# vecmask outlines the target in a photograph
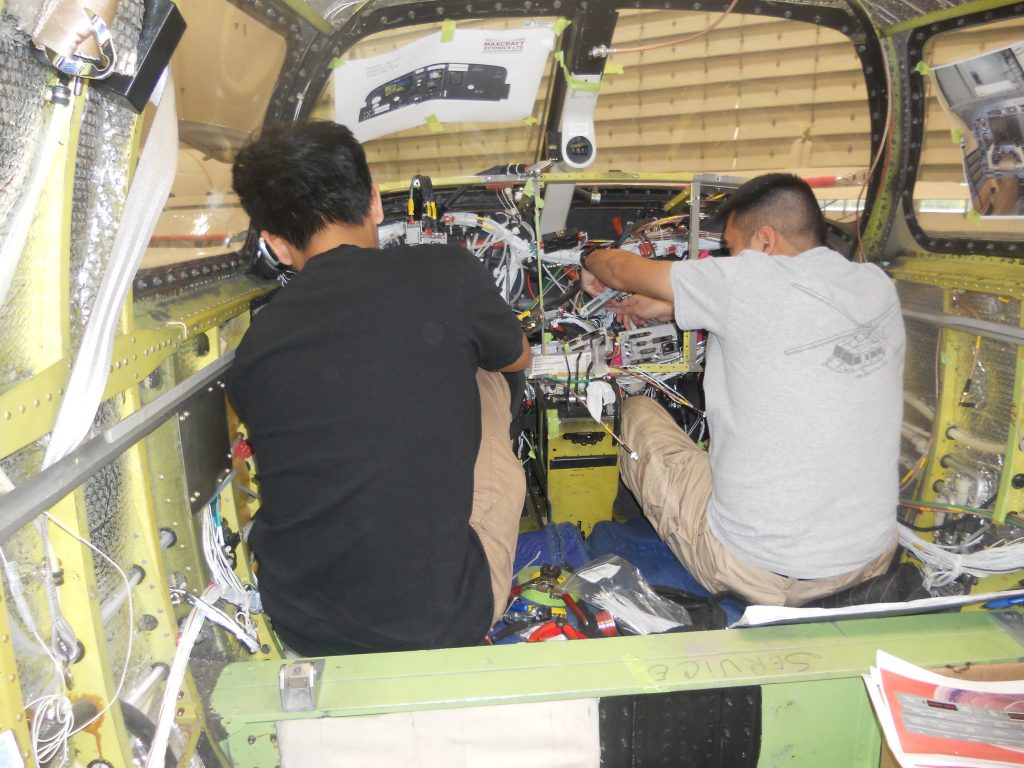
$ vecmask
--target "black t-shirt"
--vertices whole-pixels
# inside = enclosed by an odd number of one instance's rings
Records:
[[[475,380],[476,368],[498,369],[514,362],[522,352],[522,330],[511,309],[502,301],[490,273],[466,251],[452,246],[419,246],[377,250],[344,245],[316,257],[253,318],[228,377],[228,395],[248,426],[258,466],[262,500],[249,540],[260,562],[259,583],[264,605],[284,643],[306,655],[435,648],[475,644],[484,637],[493,609],[489,571],[479,539],[470,527],[474,465],[480,442],[480,402]]]

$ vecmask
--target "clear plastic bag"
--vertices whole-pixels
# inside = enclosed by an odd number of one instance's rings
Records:
[[[564,591],[577,594],[588,603],[609,611],[617,621],[634,633],[643,635],[665,632],[680,627],[690,626],[693,622],[685,608],[655,594],[638,570],[630,563],[616,555],[607,555],[589,562],[577,570],[564,585]]]

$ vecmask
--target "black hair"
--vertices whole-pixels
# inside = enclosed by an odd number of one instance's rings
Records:
[[[723,225],[728,222],[729,216],[733,214],[733,225],[749,236],[760,226],[767,224],[775,228],[794,245],[812,247],[823,245],[826,241],[827,226],[819,204],[809,184],[796,175],[784,173],[770,173],[753,178],[736,189],[717,213]]]
[[[232,173],[233,186],[256,231],[265,230],[286,240],[299,249],[304,249],[314,235],[330,223],[361,225],[370,211],[372,181],[363,149],[347,127],[327,121],[314,121],[306,123],[270,127],[237,154]]]

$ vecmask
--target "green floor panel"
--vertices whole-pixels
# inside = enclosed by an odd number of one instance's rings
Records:
[[[986,612],[851,621],[644,637],[338,657],[328,657],[318,696],[319,711],[292,716],[343,716],[385,712],[640,693],[725,686],[858,677],[872,664],[879,648],[927,668],[965,662],[1017,660],[1023,648],[1018,639]],[[214,691],[212,706],[229,732],[248,723],[279,720],[278,662],[236,663],[226,668]]]
[[[762,689],[762,741],[758,768],[820,768],[824,766],[842,766],[846,768],[878,768],[881,735],[862,680],[855,677],[832,680],[764,685]]]

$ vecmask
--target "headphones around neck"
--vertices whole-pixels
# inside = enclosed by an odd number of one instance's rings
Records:
[[[250,264],[252,273],[259,277],[266,279],[286,279],[293,274],[289,267],[278,260],[273,251],[263,238],[258,235],[254,230],[250,229],[245,248],[250,255]]]

